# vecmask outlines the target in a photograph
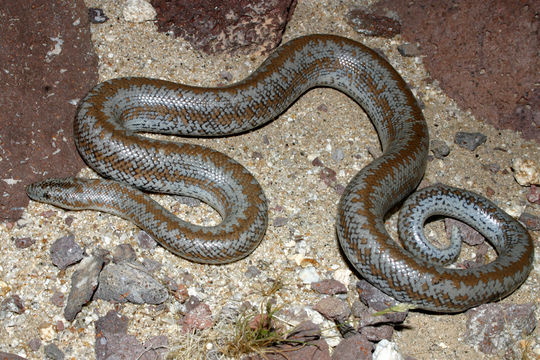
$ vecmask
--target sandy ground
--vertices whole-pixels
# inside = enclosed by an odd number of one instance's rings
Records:
[[[115,306],[106,302],[96,301],[85,307],[73,323],[66,323],[61,308],[51,305],[50,298],[56,290],[68,294],[73,270],[59,271],[51,264],[49,253],[51,242],[72,232],[77,242],[90,251],[99,246],[109,250],[122,243],[131,243],[140,258],[147,257],[163,264],[155,277],[162,279],[167,276],[180,282],[186,272],[195,277],[190,289],[211,308],[216,319],[224,306],[248,301],[256,305],[265,299],[257,289],[266,286],[264,279],[280,277],[286,285],[275,296],[278,303],[291,308],[311,307],[321,298],[300,280],[298,274],[301,269],[293,260],[299,251],[314,260],[316,271],[324,278],[331,272],[348,269],[339,253],[334,231],[334,221],[339,195],[318,178],[320,169],[310,164],[315,157],[337,172],[338,183],[345,185],[354,174],[373,159],[371,153],[379,149],[377,135],[367,117],[352,100],[334,90],[318,88],[305,95],[277,120],[255,132],[223,139],[190,139],[186,140],[212,147],[238,160],[254,174],[264,188],[270,204],[270,225],[262,245],[245,260],[226,266],[203,266],[187,262],[160,248],[145,250],[138,247],[136,238],[139,231],[134,225],[115,217],[94,212],[69,212],[31,202],[22,220],[12,228],[1,224],[0,247],[3,259],[0,265],[0,295],[18,294],[28,307],[24,314],[1,320],[4,324],[0,329],[1,350],[16,353],[31,359],[43,358],[43,349],[32,353],[27,346],[29,339],[40,337],[44,344],[55,342],[69,358],[94,359],[94,321]],[[453,150],[446,159],[430,161],[425,177],[426,183],[440,182],[469,189],[484,194],[489,187],[495,191],[490,198],[514,216],[526,211],[540,216],[540,206],[527,204],[525,197],[527,190],[514,181],[510,167],[513,157],[540,158],[539,144],[524,141],[512,131],[500,131],[477,121],[467,111],[460,109],[434,84],[429,82],[421,58],[403,58],[395,48],[404,41],[398,36],[392,39],[372,39],[356,34],[344,20],[348,9],[358,1],[301,0],[284,36],[284,41],[309,33],[331,33],[349,37],[384,51],[389,60],[409,83],[425,106],[424,112],[432,138],[445,141]],[[211,86],[226,82],[218,74],[228,70],[236,82],[254,70],[263,58],[257,57],[222,55],[210,56],[193,51],[188,43],[157,32],[153,23],[136,24],[123,22],[118,2],[88,0],[87,5],[104,9],[110,20],[105,24],[92,26],[94,46],[100,59],[100,80],[129,75],[154,77],[203,86]],[[464,343],[466,316],[410,313],[402,330],[393,336],[402,353],[421,359],[491,359]],[[129,331],[143,341],[152,336],[166,334],[171,342],[171,350],[179,350],[178,358],[202,358],[201,351],[181,354],[187,340],[180,333],[174,309],[167,311],[154,307],[125,304],[119,308],[130,320]],[[539,277],[538,261],[525,285],[504,301],[517,303],[538,302]],[[219,217],[205,205],[191,210],[164,198],[163,202],[190,221],[206,224],[218,221]],[[452,144],[456,131],[482,132],[488,141],[473,153]],[[38,240],[34,246],[23,251],[15,248],[13,239],[28,236]],[[249,280],[244,274],[249,265],[256,265],[264,274]],[[190,351],[213,346],[200,339]],[[289,219],[284,226],[274,227],[273,220],[282,217]],[[484,167],[495,163],[503,170],[494,174]],[[344,159],[337,162],[331,155],[336,151],[343,151]],[[388,220],[389,230],[395,235],[395,216]],[[69,215],[75,219],[70,227],[63,220]],[[355,291],[349,291],[348,302],[355,300]],[[42,212],[54,210],[53,216],[44,217]],[[56,326],[59,321],[65,323],[62,331]],[[352,286],[355,280],[354,274],[349,277]],[[535,240],[538,245],[538,233],[534,233]],[[540,336],[538,328],[533,335]]]

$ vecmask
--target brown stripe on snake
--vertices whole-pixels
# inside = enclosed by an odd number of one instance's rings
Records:
[[[149,233],[167,249],[189,260],[205,263],[225,263],[237,260],[251,253],[263,238],[267,224],[267,205],[263,191],[253,176],[238,163],[221,153],[200,146],[154,140],[141,136],[139,131],[194,136],[217,136],[245,132],[263,125],[275,118],[307,90],[318,86],[333,87],[350,96],[367,112],[377,130],[384,154],[361,170],[349,183],[338,205],[336,229],[344,253],[358,272],[374,285],[399,300],[432,311],[455,312],[506,296],[517,288],[527,277],[532,265],[533,254],[532,239],[520,224],[487,200],[474,194],[443,186],[414,193],[414,201],[404,206],[405,220],[399,220],[402,236],[422,240],[421,227],[427,217],[436,214],[456,217],[477,227],[492,243],[499,255],[495,261],[482,267],[464,270],[449,269],[432,259],[448,255],[426,245],[411,244],[403,238],[403,248],[390,238],[384,226],[384,218],[389,210],[408,195],[419,183],[425,171],[428,149],[428,129],[414,96],[397,72],[374,51],[352,40],[330,35],[312,35],[296,39],[280,47],[250,77],[224,88],[203,88],[144,78],[126,78],[110,80],[96,86],[81,102],[74,125],[76,145],[85,161],[102,176],[114,180],[53,179],[28,186],[27,193],[34,199],[70,209],[92,209],[109,212],[130,220]],[[145,191],[192,196],[208,203],[222,215],[222,223],[212,227],[195,226],[177,218],[134,187]],[[458,246],[453,240],[452,255]]]

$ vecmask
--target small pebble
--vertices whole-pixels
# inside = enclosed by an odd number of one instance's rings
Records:
[[[64,219],[64,222],[68,227],[71,226],[74,220],[74,217],[70,215],[68,216]]]
[[[336,172],[332,169],[327,167],[323,167],[319,173],[319,177],[326,185],[330,187],[334,185],[337,180],[337,176]]]
[[[185,303],[186,308],[186,312],[188,312],[194,309],[200,305],[202,303],[200,299],[196,296],[189,296],[186,302]]]
[[[527,195],[526,194],[527,200],[531,203],[540,204],[540,190],[537,186],[533,185],[531,185],[531,186]]]
[[[40,338],[44,341],[49,342],[53,340],[54,340],[57,335],[52,324],[48,323],[44,323],[40,325],[39,330]]]
[[[299,271],[299,277],[305,285],[306,284],[311,284],[311,283],[320,281],[320,277],[316,269],[312,266],[308,266]]]
[[[273,222],[273,226],[276,227],[280,227],[285,226],[288,222],[288,218],[284,217],[276,217]]]
[[[16,238],[15,240],[15,244],[16,248],[22,249],[27,248],[31,246],[35,243],[35,240],[29,237],[24,237],[22,238]]]
[[[96,336],[99,334],[125,334],[128,328],[129,320],[126,316],[119,313],[113,310],[109,310],[106,315],[101,317],[96,320],[95,325],[95,330]]]
[[[0,359],[3,360],[27,360],[27,359],[14,354],[1,351],[0,352]]]
[[[28,343],[29,348],[33,351],[38,351],[42,344],[41,339],[38,337],[33,337]]]
[[[189,298],[189,292],[187,287],[185,284],[181,283],[182,284],[178,284],[178,286],[177,290],[175,290],[173,294],[176,300],[177,300],[182,304],[184,304]]]
[[[322,167],[324,166],[323,162],[321,161],[319,157],[315,157],[312,161],[313,162],[311,162],[313,166]]]
[[[333,273],[332,277],[336,280],[343,284],[347,287],[350,285],[350,281],[352,272],[350,269],[345,268],[343,269],[338,269]]]
[[[536,231],[540,231],[540,217],[527,213],[522,213],[519,219],[520,222],[523,223],[528,230]]]
[[[319,293],[328,295],[343,294],[347,293],[347,289],[345,285],[338,281],[333,279],[325,279],[321,281],[317,282],[310,283],[313,290]]]
[[[450,238],[454,228],[458,229],[459,239],[469,245],[474,246],[482,244],[485,240],[484,236],[468,225],[460,221],[456,220],[452,218],[444,218],[445,225],[447,238]]]
[[[327,105],[325,104],[321,104],[319,105],[318,105],[316,109],[319,111],[324,112],[328,112],[329,110]]]
[[[496,163],[489,163],[491,164],[483,165],[483,168],[489,171],[494,174],[495,174],[502,170],[501,169],[500,165]]]
[[[335,162],[339,162],[343,160],[344,158],[344,153],[343,149],[339,148],[337,148],[331,153],[331,157]]]
[[[65,296],[62,292],[58,291],[55,291],[51,297],[50,300],[50,302],[54,305],[58,307],[62,307],[64,306]]]
[[[397,49],[401,56],[408,57],[416,57],[421,55],[421,52],[419,48],[416,44],[409,43],[405,43],[398,46]]]
[[[247,269],[245,273],[244,273],[246,277],[250,278],[254,278],[261,274],[261,272],[256,266],[250,265]]]
[[[291,340],[300,341],[310,341],[318,339],[321,335],[321,331],[320,327],[309,320],[306,320],[297,325],[293,330],[291,330],[287,336],[287,339]]]
[[[127,0],[124,4],[122,11],[123,16],[126,21],[131,22],[141,22],[150,21],[155,19],[157,14],[155,9],[153,8],[151,4],[144,0]]]
[[[255,150],[252,154],[251,158],[255,160],[259,160],[264,158],[263,154],[260,152],[256,151]]]
[[[435,139],[430,142],[430,148],[436,158],[441,159],[449,155],[450,153],[450,148],[446,143],[445,141]]]
[[[356,284],[357,291],[359,295],[360,300],[366,305],[376,311],[381,311],[386,309],[389,307],[397,305],[398,303],[395,299],[387,295],[372,285],[368,282],[364,280],[358,280]]]
[[[363,35],[370,36],[385,37],[390,38],[400,33],[401,25],[399,21],[385,16],[381,16],[366,12],[362,9],[358,8],[350,11],[347,15],[348,20],[354,30]]]
[[[484,134],[478,133],[457,132],[455,136],[454,141],[457,145],[468,150],[473,151],[479,146],[486,142],[487,138]]]
[[[515,179],[521,186],[540,185],[540,165],[534,161],[529,159],[516,158],[512,160],[512,167],[514,174]]]
[[[383,339],[377,344],[373,353],[373,360],[402,360],[404,359],[398,349],[396,344],[385,339]]]
[[[233,80],[233,76],[231,72],[227,71],[223,71],[220,73],[220,77],[224,80],[228,82],[232,81]]]
[[[0,312],[10,312],[16,314],[22,314],[26,309],[23,301],[20,297],[19,295],[14,294],[2,300],[0,304]]]
[[[88,14],[90,23],[96,24],[100,24],[105,22],[110,19],[105,15],[105,14],[103,10],[99,8],[92,8],[92,7],[88,9]]]
[[[210,328],[213,326],[212,313],[209,306],[207,304],[201,303],[186,314],[182,320],[182,330],[185,332],[191,332],[197,330],[202,330]]]
[[[83,250],[74,240],[74,235],[70,233],[70,235],[62,237],[56,240],[52,245],[50,251],[51,260],[54,265],[61,269],[64,269],[71,265],[80,261],[83,257]]]

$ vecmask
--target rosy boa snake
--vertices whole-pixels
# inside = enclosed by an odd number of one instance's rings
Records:
[[[404,243],[406,250],[391,239],[385,229],[384,219],[389,210],[415,189],[424,175],[428,151],[428,128],[414,96],[397,72],[376,52],[352,40],[332,35],[310,35],[293,40],[281,46],[254,72],[244,80],[223,88],[200,88],[147,78],[125,78],[110,80],[95,86],[80,103],[74,126],[76,145],[82,157],[100,175],[114,180],[52,179],[30,185],[26,192],[33,199],[69,209],[92,209],[108,212],[128,219],[150,234],[166,248],[184,258],[201,263],[227,263],[245,257],[255,249],[264,236],[267,225],[267,202],[261,186],[244,167],[224,154],[196,145],[152,140],[135,133],[148,132],[197,136],[217,136],[246,132],[273,120],[309,89],[320,86],[338,89],[353,99],[366,111],[376,128],[384,153],[359,172],[349,183],[339,203],[336,223],[338,238],[344,253],[356,270],[371,283],[398,300],[437,312],[456,312],[509,295],[527,278],[533,262],[533,244],[529,234],[518,222],[487,200],[475,194],[446,186],[426,189],[415,194],[416,208],[408,201],[404,206],[405,217],[400,220],[401,234],[422,239],[422,226],[428,216],[439,214],[455,217],[473,225],[488,238],[498,253],[497,259],[483,266],[467,269],[450,269],[441,264],[432,246]],[[222,217],[222,223],[212,227],[200,227],[180,220],[132,186],[145,191],[184,195],[200,199],[215,208]],[[454,240],[450,248],[459,253],[459,245]],[[406,216],[416,219],[416,223],[410,223]]]

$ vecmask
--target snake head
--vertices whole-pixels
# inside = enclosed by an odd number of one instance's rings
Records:
[[[86,183],[91,180],[72,178],[61,178],[57,179],[48,179],[28,185],[26,188],[26,192],[29,198],[35,201],[46,203],[62,208],[75,210],[85,208],[87,206],[81,206],[81,198],[84,197]]]

